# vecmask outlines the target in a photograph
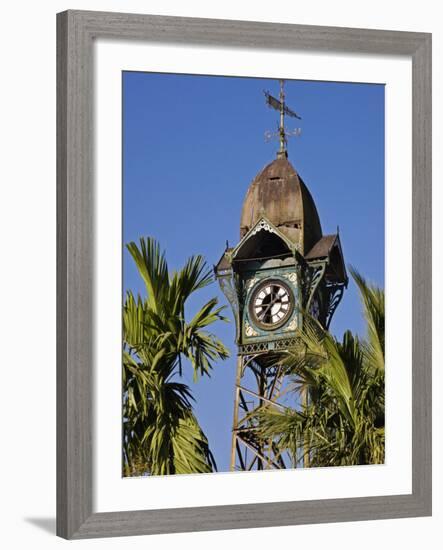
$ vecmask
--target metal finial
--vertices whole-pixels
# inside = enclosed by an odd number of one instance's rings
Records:
[[[283,158],[287,157],[287,138],[291,136],[299,136],[302,131],[298,128],[292,131],[285,130],[285,115],[296,118],[301,120],[301,117],[287,106],[285,102],[284,84],[284,80],[280,79],[280,88],[279,99],[277,99],[268,92],[264,91],[267,105],[272,108],[280,112],[280,124],[276,133],[269,132],[265,132],[265,138],[268,140],[274,137],[279,136],[280,146],[277,156],[279,158]]]
[[[285,108],[284,80],[280,80],[280,125],[279,129],[280,137],[280,148],[279,152],[280,156],[287,155],[286,144],[287,146],[287,140],[285,132],[284,122]]]

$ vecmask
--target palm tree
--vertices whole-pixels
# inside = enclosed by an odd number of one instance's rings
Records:
[[[211,283],[214,278],[201,256],[191,257],[182,269],[170,275],[164,254],[155,240],[141,238],[139,248],[133,241],[127,247],[146,286],[146,296],[136,298],[131,291],[127,292],[123,309],[123,471],[126,476],[148,474],[152,475],[209,472],[217,468],[207,440],[192,410],[193,399],[190,388],[179,380],[185,368],[192,368],[195,382],[199,376],[210,375],[213,361],[228,358],[228,351],[219,339],[204,329],[218,320],[226,320],[221,314],[223,307],[217,307],[217,298],[210,299],[188,323],[185,318],[185,304],[193,293]]]
[[[383,463],[385,435],[384,424],[384,294],[382,290],[368,284],[355,270],[350,270],[359,290],[367,323],[367,337],[363,340],[347,331],[340,342],[327,332],[313,319],[308,319],[303,330],[299,335],[299,344],[289,352],[285,365],[293,380],[293,391],[308,397],[299,411],[292,408],[279,409],[272,406],[265,407],[258,415],[260,433],[264,439],[277,439],[280,448],[287,450],[291,456],[294,466],[302,462],[310,466],[334,466]]]

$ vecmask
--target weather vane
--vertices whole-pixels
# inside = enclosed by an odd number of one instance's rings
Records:
[[[286,149],[288,137],[295,136],[299,136],[301,133],[301,129],[297,128],[293,130],[285,130],[285,115],[301,120],[301,117],[287,106],[285,102],[284,85],[284,80],[280,80],[280,90],[279,99],[277,99],[268,92],[264,91],[266,99],[266,104],[270,107],[280,112],[280,123],[277,132],[265,131],[265,139],[268,141],[274,137],[278,137],[280,141],[280,148],[277,156],[278,158],[287,157],[287,151]]]

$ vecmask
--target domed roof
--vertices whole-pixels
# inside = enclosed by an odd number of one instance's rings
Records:
[[[269,164],[257,175],[249,187],[242,208],[240,227],[240,237],[242,238],[263,215],[271,222],[295,244],[297,244],[301,253],[306,254],[322,236],[322,230],[317,210],[313,198],[303,181],[287,158],[281,156]]]

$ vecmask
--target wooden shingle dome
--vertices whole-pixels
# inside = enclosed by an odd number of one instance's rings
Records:
[[[292,242],[297,245],[302,255],[306,254],[322,236],[322,231],[319,216],[313,199],[308,189],[288,159],[284,157],[275,160],[266,166],[255,178],[249,187],[244,200],[241,216],[240,229],[241,239],[263,215],[270,221]]]

